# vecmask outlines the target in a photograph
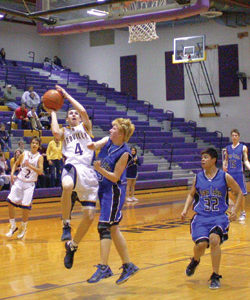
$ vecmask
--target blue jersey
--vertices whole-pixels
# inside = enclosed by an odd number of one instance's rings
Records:
[[[130,154],[130,150],[127,144],[125,143],[119,146],[114,145],[110,139],[109,139],[107,143],[101,150],[98,156],[98,160],[101,160],[101,167],[110,172],[114,172],[115,166],[118,161],[123,154],[127,152]],[[100,189],[109,190],[111,190],[112,186],[114,183],[109,180],[103,176],[101,174],[97,173],[99,184]],[[126,168],[119,179],[118,184],[125,184],[126,182]],[[131,155],[129,155],[129,162],[131,159]]]
[[[244,145],[240,143],[237,147],[233,148],[232,145],[228,145],[226,148],[228,156],[228,173],[231,175],[237,173],[242,173],[243,171],[243,147]]]
[[[226,179],[226,173],[218,168],[216,175],[211,179],[207,178],[204,171],[198,173],[196,179],[195,187],[196,191],[194,203],[194,210],[197,214],[205,216],[215,216],[220,215],[225,213],[228,208],[228,189]]]

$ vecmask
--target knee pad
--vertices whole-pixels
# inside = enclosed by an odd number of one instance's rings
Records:
[[[110,225],[105,223],[98,223],[98,232],[100,236],[100,240],[105,239],[111,239]]]

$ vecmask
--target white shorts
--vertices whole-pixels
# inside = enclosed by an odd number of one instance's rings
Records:
[[[70,164],[66,164],[63,169],[62,174],[62,178],[67,175],[71,177],[73,179],[74,185],[73,191],[75,191],[76,192],[78,197],[81,202],[86,202],[84,206],[85,206],[95,207],[95,204],[98,197],[98,192],[99,186],[96,173],[92,167],[81,164],[74,165]]]
[[[35,187],[35,182],[24,182],[17,178],[14,183],[11,189],[10,193],[7,198],[7,201],[15,206],[28,209],[31,209],[32,199],[33,201],[33,195]]]

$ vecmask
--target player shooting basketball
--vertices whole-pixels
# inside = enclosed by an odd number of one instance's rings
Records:
[[[63,190],[61,200],[62,208],[63,232],[61,240],[71,240],[70,214],[71,212],[71,195],[73,190],[77,192],[78,197],[84,209],[83,212],[83,217],[75,235],[74,240],[69,244],[75,251],[78,244],[86,233],[94,218],[98,187],[98,183],[96,174],[91,164],[94,156],[94,151],[87,148],[87,144],[91,142],[91,136],[92,126],[85,108],[61,87],[57,85],[56,86],[57,91],[61,92],[65,99],[69,101],[72,106],[67,113],[67,121],[69,126],[65,128],[60,128],[58,122],[56,112],[50,109],[46,109],[51,115],[51,127],[53,135],[58,139],[63,140],[63,146],[62,150],[63,154],[66,158],[62,173],[62,188]],[[66,262],[65,266],[69,267]],[[68,245],[66,244],[66,250]]]

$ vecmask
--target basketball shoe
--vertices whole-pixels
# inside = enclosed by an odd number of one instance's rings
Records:
[[[9,230],[7,234],[6,232],[6,237],[12,237],[14,233],[18,230],[18,227],[17,227],[14,225],[15,226],[9,225]]]
[[[74,255],[77,250],[78,247],[73,245],[74,244],[70,241],[69,241],[65,243],[66,254],[64,258],[64,266],[69,269],[72,268],[73,265]]]
[[[246,212],[244,211],[243,210],[240,214],[239,219],[237,220],[241,221],[245,221],[246,217]]]
[[[194,273],[197,266],[199,265],[200,261],[201,260],[197,261],[193,258],[192,258],[190,263],[189,264],[186,269],[186,275],[188,276],[192,276]]]
[[[117,285],[118,283],[118,285],[123,283],[127,281],[130,277],[136,274],[139,270],[139,268],[132,263],[125,263],[127,264],[123,264],[121,268],[123,268],[123,270],[119,278],[116,282]]]
[[[89,283],[95,283],[105,278],[107,278],[113,275],[113,274],[109,266],[107,265],[103,265],[99,264],[95,267],[97,267],[97,269],[95,273],[86,281]]]
[[[217,274],[214,272],[213,272],[209,280],[211,281],[210,284],[209,288],[212,289],[216,289],[220,288],[221,284],[220,283],[220,278],[222,278],[222,276]]]
[[[18,239],[22,239],[24,236],[27,230],[27,226],[23,224],[22,223],[21,227],[18,232],[17,237]]]

